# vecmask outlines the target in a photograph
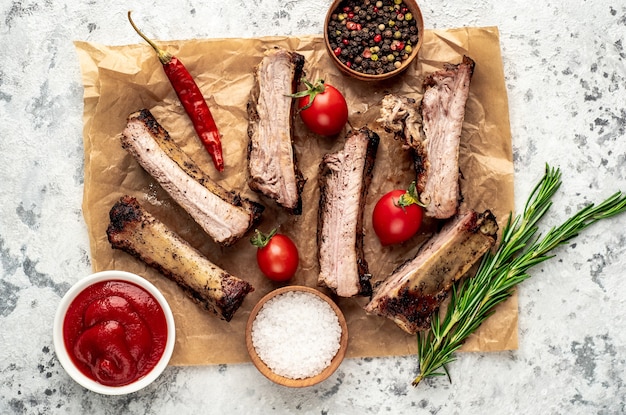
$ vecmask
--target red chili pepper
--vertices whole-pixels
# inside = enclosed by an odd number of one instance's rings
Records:
[[[205,148],[211,156],[216,169],[220,172],[224,170],[224,165],[220,135],[209,108],[200,90],[191,75],[180,60],[168,52],[161,49],[151,40],[146,37],[136,26],[131,18],[131,13],[129,10],[128,18],[132,26],[135,30],[157,53],[159,59],[163,66],[164,71],[192,122],[196,132]]]

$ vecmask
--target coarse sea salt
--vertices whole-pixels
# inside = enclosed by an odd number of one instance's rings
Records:
[[[342,330],[338,317],[331,306],[315,294],[297,291],[289,291],[271,298],[259,311],[252,325],[251,338],[255,349],[260,358],[275,374],[292,379],[300,379],[312,377],[322,372],[330,363],[339,350]]]

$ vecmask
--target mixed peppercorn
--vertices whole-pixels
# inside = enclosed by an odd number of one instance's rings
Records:
[[[416,20],[407,6],[402,0],[347,0],[340,3],[331,16],[328,27],[328,39],[333,52],[343,64],[352,69],[361,73],[374,75],[387,73],[399,69],[405,60],[409,58],[414,47],[418,42],[419,35]]]

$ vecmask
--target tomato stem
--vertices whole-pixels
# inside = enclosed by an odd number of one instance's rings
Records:
[[[313,84],[303,77],[301,80],[304,84],[306,86],[306,90],[299,91],[293,94],[288,94],[288,96],[294,98],[298,98],[309,97],[309,102],[303,107],[297,111],[300,112],[307,109],[312,106],[313,103],[316,96],[325,92],[325,83],[324,79],[319,79]]]
[[[251,244],[257,247],[258,248],[263,248],[268,244],[272,237],[276,234],[277,230],[275,228],[271,230],[269,234],[264,234],[256,228],[255,232],[255,236],[254,234],[250,239]]]
[[[403,209],[413,204],[423,207],[426,206],[421,202],[420,202],[418,193],[416,187],[416,181],[412,181],[405,193],[393,204]]]

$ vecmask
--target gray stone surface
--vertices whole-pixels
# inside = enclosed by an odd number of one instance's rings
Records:
[[[251,364],[169,368],[153,385],[128,397],[107,397],[88,392],[70,379],[53,354],[51,330],[54,312],[62,295],[78,277],[90,273],[89,247],[81,207],[83,180],[82,115],[83,90],[73,39],[109,44],[138,43],[126,20],[127,9],[158,26],[160,39],[175,39],[320,34],[329,0],[277,0],[176,2],[74,1],[7,0],[0,3],[0,124],[0,365],[0,414],[35,414],[62,413],[119,414],[204,413],[289,414],[523,414],[617,414],[626,412],[626,323],[625,318],[626,216],[601,222],[558,251],[554,259],[532,270],[532,278],[520,286],[520,349],[508,352],[460,354],[450,368],[452,383],[443,378],[424,383],[416,389],[409,384],[418,371],[416,357],[348,359],[329,380],[308,389],[286,389],[268,382]],[[619,0],[556,1],[531,3],[488,0],[421,2],[427,28],[499,26],[510,109],[515,168],[516,209],[522,209],[528,192],[541,175],[546,161],[562,168],[564,184],[544,225],[556,225],[589,201],[599,201],[619,189],[626,190],[626,43],[626,4]]]

